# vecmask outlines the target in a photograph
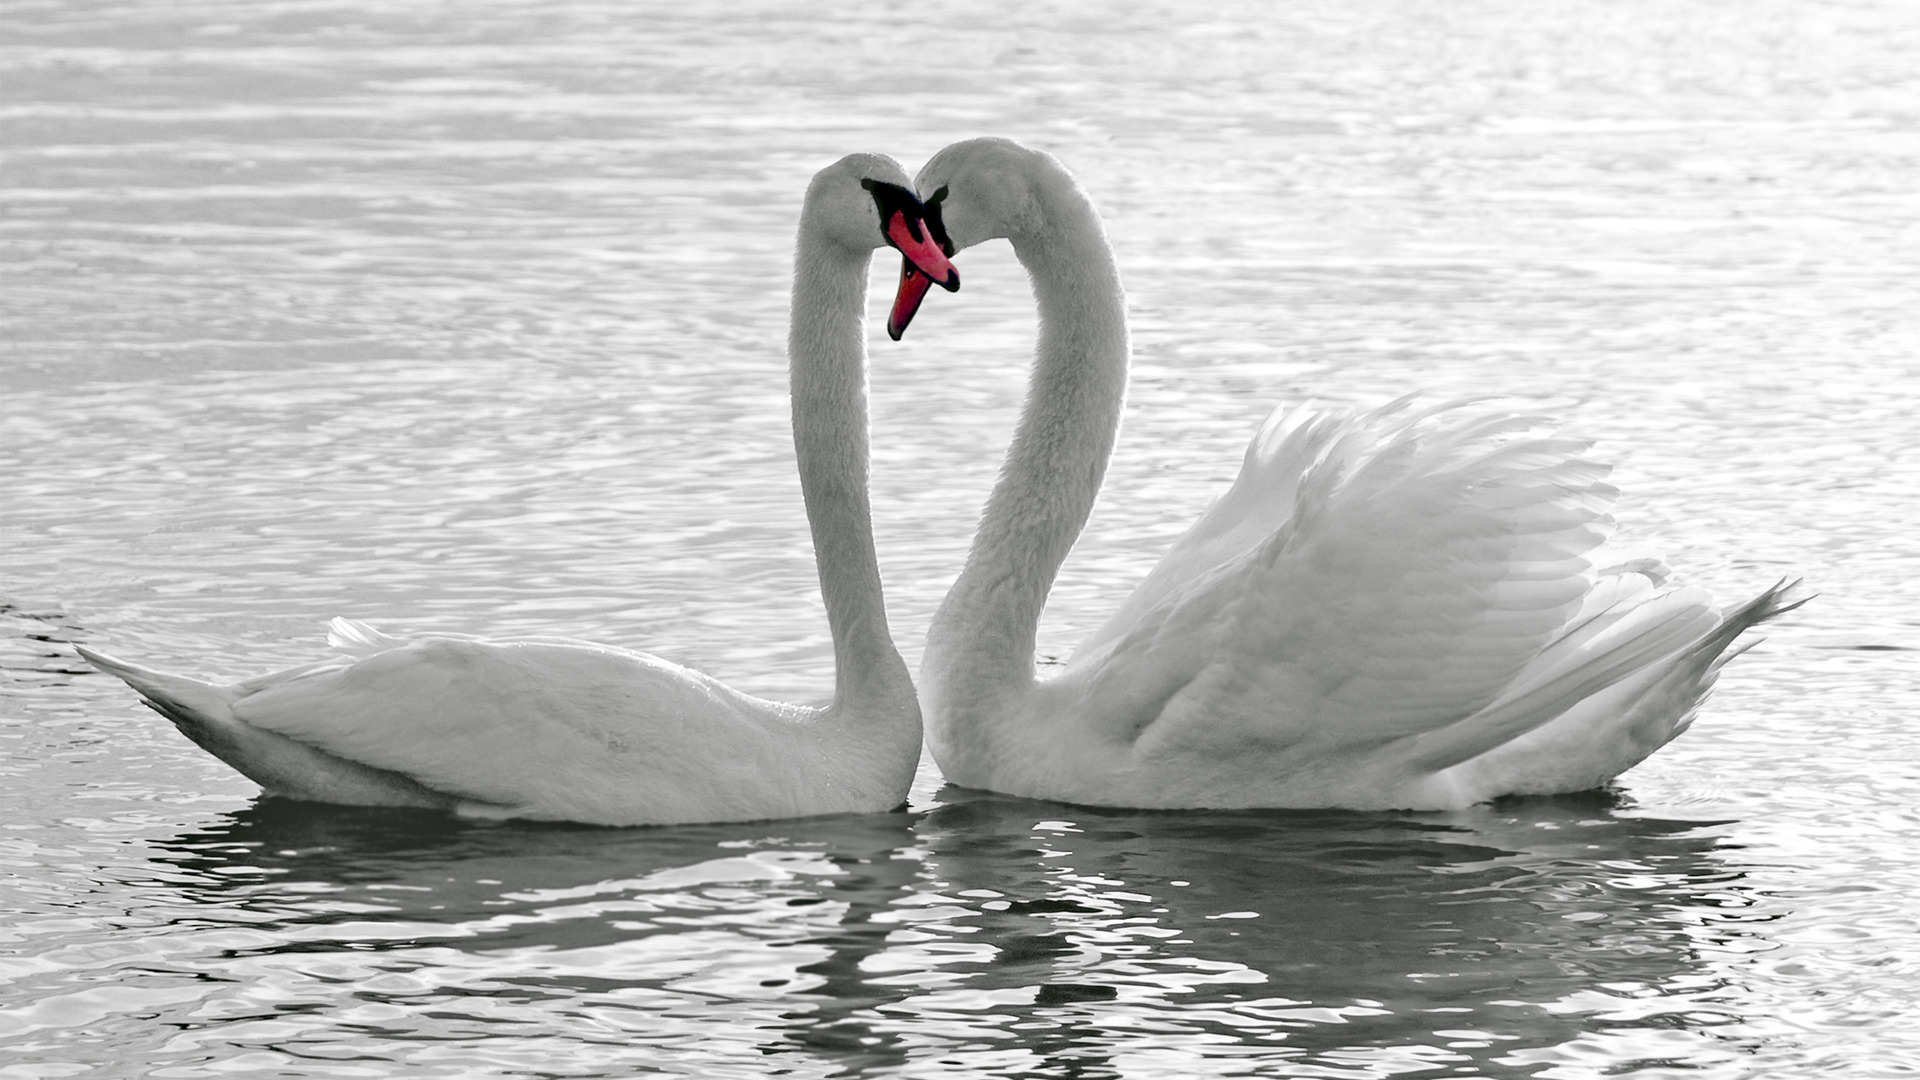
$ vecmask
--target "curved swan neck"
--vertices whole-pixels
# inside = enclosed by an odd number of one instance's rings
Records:
[[[1032,283],[1041,322],[1034,364],[1021,417],[962,574],[944,602],[929,633],[929,655],[944,669],[931,674],[943,691],[954,692],[955,676],[976,687],[1016,688],[1031,683],[1037,625],[1051,585],[1094,505],[1117,433],[1124,402],[1130,349],[1119,270],[1092,202],[1063,171],[1037,187],[1039,226],[1008,236]]]
[[[842,711],[870,712],[875,703],[894,704],[902,689],[911,700],[911,680],[890,636],[872,529],[868,487],[869,447],[865,308],[870,252],[854,252],[803,225],[798,239],[789,338],[792,422],[798,467],[836,659],[835,707]]]

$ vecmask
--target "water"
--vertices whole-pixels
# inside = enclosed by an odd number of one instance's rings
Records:
[[[775,5],[103,3],[13,1],[0,21],[0,498],[0,1077],[1199,1076],[1902,1076],[1920,1068],[1907,1014],[1920,989],[1920,756],[1916,513],[1920,247],[1920,27],[1902,3],[1338,5],[1135,5],[1107,14],[1040,2],[818,13]],[[1080,172],[1106,212],[1129,288],[1139,355],[1110,485],[1047,613],[1042,651],[1065,652],[1227,478],[1255,421],[1299,397],[1368,404],[1409,391],[1504,394],[1564,418],[1620,463],[1621,525],[1728,601],[1802,573],[1820,595],[1733,666],[1695,729],[1605,794],[1430,815],[1128,814],[953,791],[924,765],[906,814],[652,831],[505,826],[271,803],[75,659],[65,642],[91,641],[160,666],[231,678],[316,656],[325,618],[345,613],[397,631],[558,632],[652,649],[774,697],[823,697],[830,656],[792,464],[781,350],[792,223],[811,171],[855,148],[919,161],[951,139],[994,131],[1048,146]],[[875,342],[875,510],[892,611],[908,655],[956,568],[1018,402],[1033,315],[1008,253],[968,252],[962,294],[933,297],[906,343]]]

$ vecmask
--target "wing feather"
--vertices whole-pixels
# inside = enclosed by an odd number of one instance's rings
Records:
[[[756,701],[692,670],[641,653],[555,641],[497,642],[435,634],[347,661],[338,661],[255,681],[233,706],[238,719],[349,760],[407,776],[428,787],[467,799],[511,807],[569,792],[581,799],[636,799],[634,793],[597,788],[654,783],[673,790],[682,779],[698,790],[722,790],[733,765],[747,766],[758,745],[745,715]],[[689,748],[730,745],[734,759],[687,752]],[[709,779],[678,776],[703,762],[715,774]],[[349,636],[362,647],[388,637]]]
[[[1588,444],[1544,432],[1532,417],[1463,412],[1456,403],[1416,408],[1406,399],[1348,420],[1316,409],[1274,414],[1255,437],[1240,476],[1074,660],[1092,688],[1088,698],[1147,754],[1183,745],[1284,742],[1339,753],[1447,728],[1491,706],[1580,612],[1593,585],[1589,555],[1607,539],[1615,490],[1604,481],[1608,467],[1580,456]]]

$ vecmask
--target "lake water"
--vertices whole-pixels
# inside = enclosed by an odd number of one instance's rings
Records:
[[[817,10],[777,4],[11,0],[0,14],[0,1034],[0,1078],[839,1076],[1001,1077],[1908,1077],[1920,1070],[1920,728],[1920,434],[1920,20],[1907,2],[1210,4],[993,3]],[[926,763],[904,814],[635,831],[488,824],[270,802],[72,655],[70,641],[204,676],[243,677],[320,655],[326,618],[343,613],[392,630],[571,634],[656,651],[768,696],[823,698],[831,662],[789,444],[783,347],[792,232],[806,178],[853,149],[919,162],[949,140],[987,132],[1045,145],[1078,170],[1106,213],[1132,297],[1138,362],[1110,485],[1047,613],[1042,651],[1065,652],[1230,476],[1253,425],[1276,403],[1492,393],[1559,415],[1619,463],[1620,523],[1728,602],[1798,574],[1820,595],[1731,666],[1694,729],[1606,793],[1440,814],[1157,814],[1091,810],[948,789]],[[964,292],[933,297],[906,343],[874,342],[875,523],[898,637],[909,656],[958,564],[1021,395],[1034,316],[1005,246],[967,253]]]

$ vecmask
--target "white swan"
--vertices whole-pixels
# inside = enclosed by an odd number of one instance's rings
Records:
[[[864,302],[873,250],[892,242],[927,267],[945,264],[920,224],[921,209],[902,167],[888,157],[854,154],[819,172],[807,192],[798,233],[789,342],[796,453],[835,652],[836,688],[831,704],[818,708],[782,704],[742,694],[703,674],[646,654],[560,638],[492,641],[448,634],[398,640],[348,620],[335,620],[329,640],[347,656],[224,686],[148,670],[81,647],[90,663],[125,680],[188,737],[276,795],[329,803],[443,808],[477,816],[534,818],[617,825],[758,819],[893,809],[904,802],[920,754],[921,720],[910,676],[890,636],[869,516]],[[958,277],[934,270],[951,289]]]
[[[1036,292],[1041,327],[1027,403],[963,570],[932,621],[919,680],[930,748],[948,780],[964,786],[1088,804],[1164,807],[1456,808],[1504,795],[1590,790],[1631,767],[1684,729],[1744,630],[1787,609],[1779,585],[1734,610],[1716,614],[1699,589],[1670,586],[1657,559],[1596,567],[1615,491],[1601,481],[1608,468],[1580,456],[1586,444],[1540,432],[1534,420],[1398,403],[1352,418],[1306,409],[1274,413],[1249,446],[1240,476],[1054,677],[1035,678],[1035,626],[1056,573],[1095,502],[1123,405],[1129,350],[1122,286],[1093,203],[1056,159],[1004,139],[977,139],[942,149],[917,177],[936,229],[944,217],[947,254],[996,237],[1009,239]],[[904,273],[899,310],[911,312],[928,280]]]

